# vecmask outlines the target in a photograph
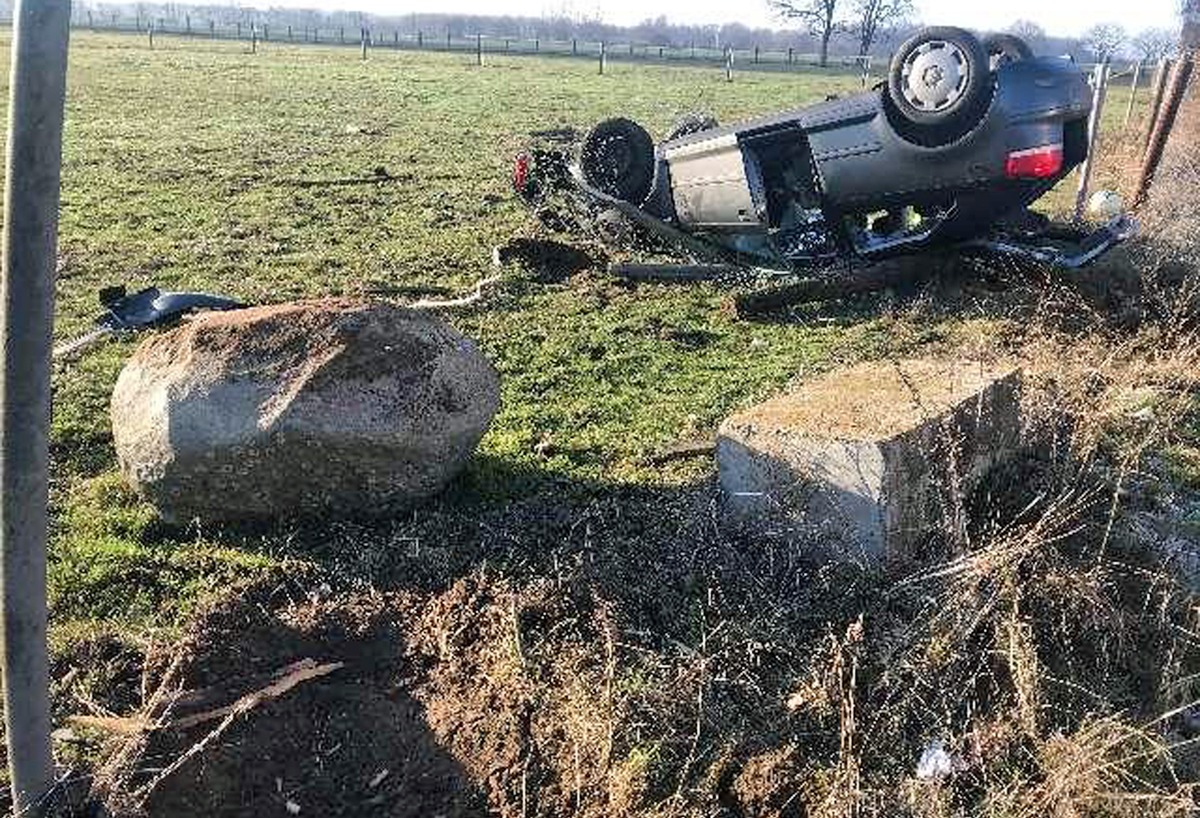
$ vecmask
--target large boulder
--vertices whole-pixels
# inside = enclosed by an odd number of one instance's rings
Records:
[[[138,348],[118,379],[111,404],[114,439],[121,469],[133,486],[169,520],[243,521],[319,515],[384,515],[440,492],[465,465],[499,407],[499,377],[472,341],[427,314],[384,304],[329,300],[207,314],[177,329],[149,339]]]

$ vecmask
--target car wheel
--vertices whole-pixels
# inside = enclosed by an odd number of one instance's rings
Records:
[[[671,141],[708,130],[719,128],[718,120],[710,114],[698,113],[689,113],[678,121],[666,136],[665,141]]]
[[[639,205],[649,193],[655,169],[655,157],[653,141],[646,129],[628,119],[618,118],[600,122],[586,137],[580,154],[580,166],[586,180],[604,193]]]
[[[983,41],[983,45],[989,57],[990,67],[993,71],[1005,64],[1026,60],[1033,59],[1035,55],[1032,49],[1022,38],[1009,34],[991,34]]]
[[[903,136],[922,145],[936,147],[955,142],[980,123],[991,101],[993,82],[988,54],[979,40],[967,30],[950,27],[927,28],[902,44],[892,60],[888,81],[888,99],[897,116],[894,121]]]

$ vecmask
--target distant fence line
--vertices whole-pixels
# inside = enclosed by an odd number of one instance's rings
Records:
[[[219,24],[211,20],[193,19],[189,16],[173,20],[125,17],[88,11],[75,13],[74,29],[101,32],[241,41],[252,43],[308,44],[383,49],[431,51],[494,55],[534,55],[599,59],[602,53],[609,62],[617,60],[690,63],[725,67],[731,58],[739,69],[781,70],[811,68],[841,73],[868,73],[873,62],[871,57],[831,55],[826,68],[820,69],[818,55],[790,49],[733,49],[706,47],[702,45],[670,46],[628,42],[622,43],[581,40],[557,40],[486,35],[456,36],[450,33],[412,32],[366,28],[241,24]]]
[[[571,57],[609,62],[626,61],[690,64],[722,68],[731,76],[733,70],[787,71],[804,69],[860,77],[864,86],[872,79],[872,70],[886,65],[887,59],[873,56],[831,55],[823,68],[817,54],[789,48],[719,48],[693,44],[678,46],[576,39],[565,40],[487,35],[458,35],[418,31],[403,33],[398,29],[358,28],[338,25],[325,27],[223,23],[185,16],[181,19],[134,17],[80,10],[75,12],[71,24],[75,30],[148,36],[152,45],[155,36],[247,42],[253,47],[260,43],[306,45],[345,46],[357,49],[383,49],[488,55]],[[1113,80],[1133,76],[1133,87],[1150,87],[1153,65],[1130,62],[1126,69],[1113,72]],[[0,27],[10,27],[11,21],[0,18]],[[1080,69],[1086,72],[1095,66],[1081,63]]]

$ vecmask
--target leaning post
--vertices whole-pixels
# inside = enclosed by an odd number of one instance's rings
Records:
[[[14,814],[40,817],[48,814],[47,800],[55,783],[48,688],[46,562],[52,338],[62,136],[70,11],[70,0],[17,0],[12,38],[7,166],[3,243],[2,318],[3,346],[0,350],[0,580],[4,713]]]

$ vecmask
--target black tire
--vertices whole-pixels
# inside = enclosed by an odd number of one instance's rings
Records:
[[[993,89],[993,78],[988,55],[982,43],[967,30],[951,27],[934,27],[925,29],[901,45],[892,60],[888,80],[888,99],[896,127],[903,136],[921,145],[936,147],[952,143],[971,131],[982,119],[991,101]]]
[[[614,197],[637,204],[645,200],[650,191],[655,169],[655,156],[653,140],[647,131],[636,123],[624,118],[616,118],[601,122],[588,134],[581,149],[580,164],[585,179],[596,188]]]
[[[667,134],[665,141],[671,141],[719,127],[718,120],[710,114],[700,113],[689,113],[680,119]]]
[[[1035,55],[1031,47],[1022,39],[1014,35],[1001,33],[990,35],[984,39],[983,45],[988,54],[991,69],[994,70],[1003,64],[1033,59]]]

